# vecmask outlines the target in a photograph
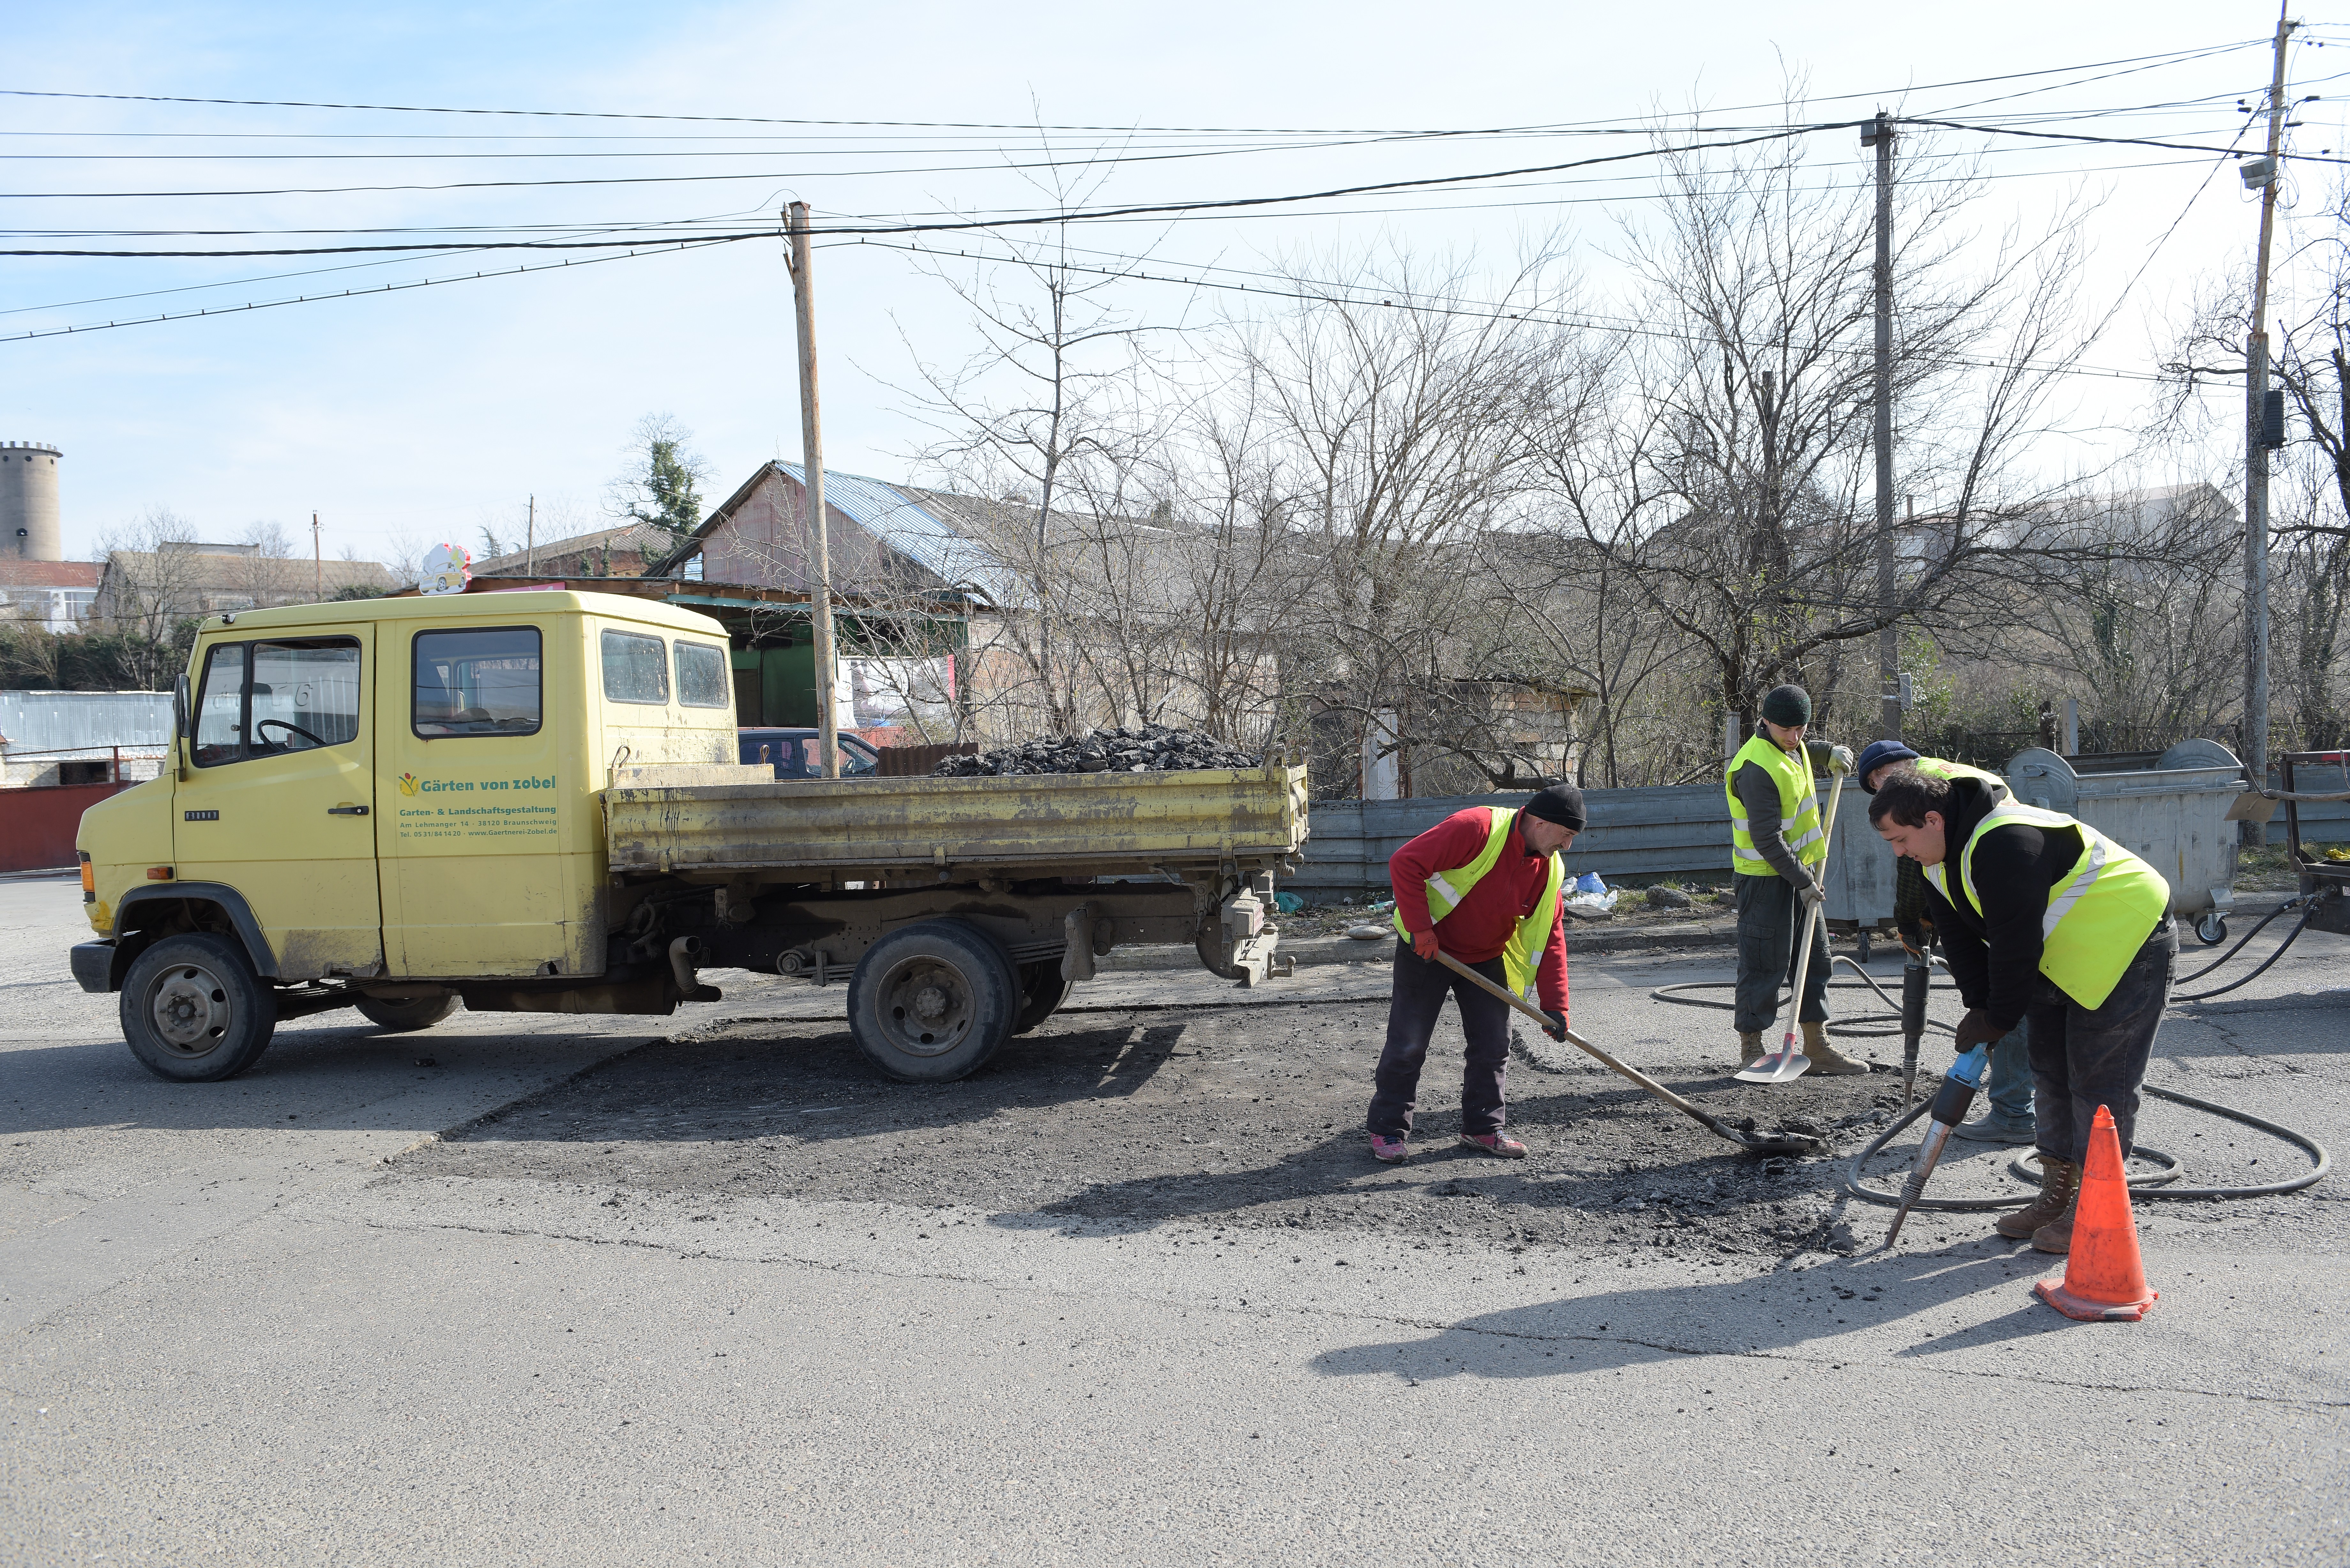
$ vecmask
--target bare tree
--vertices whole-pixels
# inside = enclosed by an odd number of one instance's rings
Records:
[[[1794,140],[1718,163],[1693,153],[1667,153],[1656,227],[1627,230],[1627,262],[1642,286],[1630,323],[1616,330],[1606,418],[1578,400],[1545,447],[1558,521],[1606,564],[1617,617],[1642,610],[1663,618],[1711,671],[1710,711],[1750,728],[1762,690],[1789,679],[1833,691],[1839,650],[1898,619],[1930,628],[2006,608],[2005,586],[2022,576],[2045,582],[2069,569],[2074,541],[2033,535],[2022,521],[2043,509],[2054,490],[2017,461],[2045,423],[2054,375],[2071,350],[2069,280],[2077,264],[2077,213],[2027,244],[2011,232],[1981,265],[1968,268],[1955,218],[1970,190],[1963,181],[1910,180],[1897,188],[1895,400],[1904,417],[1900,459],[1906,486],[1930,498],[1930,514],[1900,535],[1901,588],[1889,606],[1877,593],[1870,456],[1873,195],[1863,179],[1825,177]]]

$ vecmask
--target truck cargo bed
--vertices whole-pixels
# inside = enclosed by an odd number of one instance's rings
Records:
[[[1052,775],[777,780],[723,784],[622,780],[603,793],[609,864],[614,873],[805,873],[809,881],[889,876],[893,884],[917,871],[956,881],[984,876],[1130,874],[1223,865],[1269,870],[1297,852],[1306,835],[1306,771],[1301,766],[1269,765],[1261,769]]]

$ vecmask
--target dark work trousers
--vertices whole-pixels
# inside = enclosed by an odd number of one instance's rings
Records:
[[[1461,1131],[1472,1137],[1500,1132],[1504,1121],[1504,1080],[1509,1055],[1510,1008],[1438,962],[1419,958],[1408,942],[1399,940],[1395,951],[1390,1007],[1386,1043],[1375,1074],[1375,1092],[1367,1116],[1367,1128],[1372,1134],[1402,1139],[1412,1128],[1418,1085],[1433,1031],[1448,993],[1457,1001],[1466,1046],[1461,1094]],[[1470,967],[1505,988],[1510,985],[1503,957]]]
[[[1778,876],[1741,875],[1735,877],[1737,971],[1734,1024],[1740,1033],[1764,1033],[1773,1028],[1783,987],[1792,985],[1797,929],[1803,908],[1794,885]],[[1825,998],[1831,964],[1824,919],[1816,923],[1800,1021],[1825,1022],[1828,1016]]]
[[[2043,1155],[2077,1163],[2084,1160],[2097,1106],[2108,1106],[2115,1119],[2124,1157],[2131,1151],[2141,1084],[2158,1024],[2166,1009],[2178,953],[2177,931],[2168,916],[2161,919],[2102,1006],[2093,1010],[2082,1007],[2043,975],[2036,977],[2025,1016],[2034,1079],[2037,1148]]]

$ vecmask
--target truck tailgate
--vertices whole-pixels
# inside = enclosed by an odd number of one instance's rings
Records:
[[[981,869],[1024,870],[1032,875],[1114,874],[1232,862],[1270,867],[1299,849],[1306,835],[1306,770],[1271,764],[1262,769],[993,777],[882,777],[608,788],[604,796],[609,864],[614,872],[743,871],[805,868],[812,880],[926,868],[962,879]]]

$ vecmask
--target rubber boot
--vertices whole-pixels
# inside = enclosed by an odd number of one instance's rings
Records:
[[[2073,1203],[2077,1192],[2082,1171],[2079,1164],[2042,1154],[2040,1158],[2043,1185],[2039,1198],[2027,1208],[2002,1215],[1995,1223],[1998,1233],[2012,1240],[2033,1239],[2042,1229],[2060,1220],[2064,1221],[2068,1245]]]
[[[1806,1022],[1801,1025],[1804,1038],[1803,1054],[1810,1062],[1809,1073],[1825,1075],[1847,1075],[1866,1074],[1870,1070],[1866,1063],[1845,1056],[1827,1042],[1823,1023]]]
[[[1740,1032],[1740,1070],[1742,1071],[1754,1065],[1765,1054],[1761,1033]]]

